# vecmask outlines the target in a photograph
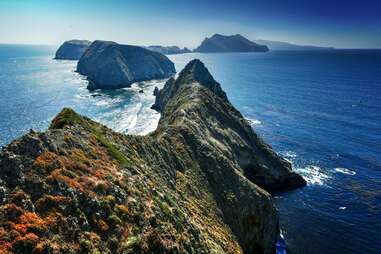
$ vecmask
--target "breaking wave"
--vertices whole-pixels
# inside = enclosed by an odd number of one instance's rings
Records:
[[[341,167],[333,169],[335,170],[335,172],[348,175],[356,175],[356,172],[352,170],[345,168],[339,168]]]
[[[313,185],[324,185],[329,178],[330,178],[328,174],[320,167],[315,165],[308,165],[304,167],[295,168],[295,171],[301,175],[302,175],[305,180],[306,180],[308,184]]]

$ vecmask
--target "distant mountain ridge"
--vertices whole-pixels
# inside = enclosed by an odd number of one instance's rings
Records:
[[[197,47],[194,52],[206,53],[229,52],[266,52],[270,50],[267,46],[258,44],[252,41],[251,41],[239,34],[233,35],[228,36],[219,34],[214,34],[212,37],[204,39],[200,46]]]
[[[257,43],[267,45],[270,50],[333,50],[336,48],[332,47],[325,47],[309,45],[299,45],[287,42],[275,41],[259,39],[254,41]]]

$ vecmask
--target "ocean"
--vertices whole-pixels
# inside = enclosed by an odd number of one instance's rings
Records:
[[[179,72],[193,57],[203,61],[213,75],[221,84],[233,105],[250,121],[254,130],[280,154],[291,162],[295,170],[304,176],[308,183],[305,188],[275,195],[274,199],[280,214],[281,231],[291,253],[325,254],[334,253],[380,253],[381,233],[381,51],[371,50],[337,50],[333,51],[275,51],[263,53],[186,54],[169,56]],[[98,91],[90,92],[86,89],[87,81],[75,72],[76,61],[53,61],[54,47],[40,46],[0,45],[0,146],[5,145],[33,128],[42,131],[46,129],[54,116],[64,107],[69,107],[106,125],[116,131],[139,135],[143,135],[155,130],[160,114],[150,109],[154,101],[153,90],[155,86],[162,87],[166,80],[158,80],[134,84],[131,88],[112,91]]]

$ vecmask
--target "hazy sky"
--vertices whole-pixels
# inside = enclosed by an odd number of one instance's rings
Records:
[[[157,44],[186,46],[192,48],[196,47],[204,38],[215,33],[228,34],[235,34],[239,33],[251,39],[260,38],[292,42],[296,43],[351,48],[381,48],[381,0],[363,0],[359,1],[339,0],[237,0],[230,1],[204,0],[154,0],[150,1],[136,0],[113,1],[89,0],[0,0],[0,43],[55,44],[60,44],[62,41],[75,38],[92,40],[97,39],[111,40],[122,43],[141,45]]]

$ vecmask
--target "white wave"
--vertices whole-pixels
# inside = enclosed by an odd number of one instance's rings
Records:
[[[318,166],[314,165],[307,165],[306,167],[302,168],[295,168],[295,171],[301,174],[308,184],[313,185],[324,185],[325,183],[329,178],[329,177],[323,170],[323,169]]]
[[[339,207],[339,210],[344,210],[348,207],[342,206],[344,207]]]
[[[297,157],[297,154],[295,152],[288,150],[285,151],[281,153],[284,157],[285,157],[289,159],[293,159]]]
[[[356,172],[352,170],[345,168],[339,168],[341,167],[333,169],[336,171],[336,172],[348,175],[356,175]]]
[[[249,123],[251,125],[259,125],[263,123],[259,120],[252,118],[245,117],[247,118],[245,118]]]

